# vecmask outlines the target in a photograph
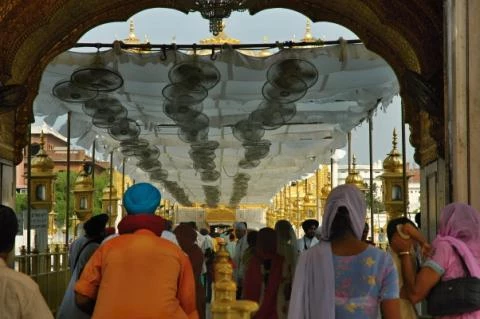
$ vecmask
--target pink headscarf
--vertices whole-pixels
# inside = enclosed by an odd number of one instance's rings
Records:
[[[444,207],[441,212],[438,234],[433,243],[434,248],[441,242],[446,242],[455,247],[464,260],[472,276],[480,277],[480,214],[472,207],[463,203],[451,203]]]
[[[472,207],[466,204],[460,203],[453,203],[444,207],[441,212],[439,229],[438,231],[439,235],[453,237],[463,241],[471,249],[473,254],[478,256],[480,252],[480,214]]]
[[[349,216],[355,236],[360,239],[363,231],[366,211],[365,197],[356,186],[344,184],[333,189],[328,197],[325,212],[323,219],[321,235],[322,240],[316,245],[301,254],[296,268],[289,309],[288,318],[314,319],[320,317],[324,319],[335,319],[335,273],[333,263],[333,256],[329,240],[331,233],[331,226],[339,207],[346,207],[349,213]]]

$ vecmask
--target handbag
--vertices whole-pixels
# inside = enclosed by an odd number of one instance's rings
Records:
[[[427,312],[431,315],[436,316],[457,315],[472,312],[480,309],[480,278],[472,277],[462,257],[454,246],[452,246],[455,252],[460,259],[466,276],[444,281],[441,281],[432,288],[427,298]]]

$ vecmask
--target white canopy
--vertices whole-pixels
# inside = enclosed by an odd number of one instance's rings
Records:
[[[156,177],[155,182],[184,205],[193,202],[211,204],[266,203],[285,184],[314,171],[320,164],[329,163],[331,151],[344,146],[346,142],[346,133],[359,124],[380,103],[386,106],[399,91],[397,80],[392,70],[383,59],[368,50],[361,44],[344,44],[324,47],[284,49],[266,58],[247,56],[228,48],[216,54],[215,58],[170,51],[164,57],[161,52],[141,53],[117,49],[96,53],[65,52],[54,59],[45,70],[34,108],[35,115],[44,116],[47,124],[58,127],[61,134],[66,135],[66,123],[56,123],[58,117],[72,111],[71,136],[77,139],[77,144],[89,149],[97,135],[97,151],[108,153],[113,150],[115,166],[120,167],[123,156],[128,155],[126,172],[137,181],[149,180],[152,175]],[[107,94],[121,102],[128,114],[120,112],[140,128],[140,135],[131,137],[129,142],[147,140],[150,146],[156,146],[160,152],[157,162],[151,158],[139,164],[142,155],[130,153],[126,146],[109,134],[109,128],[101,128],[92,124],[93,113],[81,103],[66,102],[53,95],[52,90],[58,81],[69,80],[73,72],[82,67],[88,67],[101,61],[107,67],[119,73],[123,79],[123,86]],[[287,110],[284,123],[277,125],[279,117],[278,108]],[[191,135],[185,137],[192,143],[181,141],[178,126]],[[199,72],[200,79],[194,76],[195,66],[208,67],[206,73]],[[182,113],[185,103],[199,112]],[[281,104],[296,94],[301,98],[293,103]],[[216,84],[210,89],[199,88],[194,83],[207,84]],[[164,112],[165,101],[178,113]],[[160,167],[168,172],[168,177],[155,175]],[[187,79],[185,85],[171,84],[182,77]],[[318,72],[318,80],[312,78],[312,68]],[[105,102],[105,93],[95,99]],[[267,111],[256,112],[260,104]],[[247,126],[234,126],[241,120]],[[295,62],[285,67],[286,60]],[[290,65],[297,69],[292,75]],[[177,65],[187,65],[183,71]],[[197,156],[195,166],[191,156]],[[157,164],[153,169],[150,165],[152,161]],[[149,151],[145,156],[156,156]],[[303,65],[309,69],[302,73]],[[179,118],[191,114],[201,115]],[[270,120],[277,121],[272,127]],[[198,130],[191,131],[198,124]]]

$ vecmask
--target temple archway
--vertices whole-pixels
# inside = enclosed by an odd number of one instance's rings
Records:
[[[442,15],[442,4],[424,3],[416,3],[406,6],[401,0],[391,1],[386,5],[375,1],[349,0],[333,0],[317,3],[306,1],[299,3],[283,0],[271,1],[246,1],[251,14],[270,8],[284,8],[297,11],[307,16],[314,21],[326,21],[343,25],[357,34],[369,49],[383,57],[392,67],[400,81],[402,99],[405,106],[405,118],[411,129],[411,143],[416,148],[415,160],[423,166],[440,158],[444,158],[443,74]],[[29,90],[27,99],[15,114],[7,113],[0,116],[2,122],[14,124],[13,147],[7,157],[18,163],[21,159],[21,150],[27,143],[27,125],[33,120],[32,103],[37,94],[42,72],[52,58],[71,47],[88,30],[98,25],[114,21],[125,20],[136,12],[150,8],[159,7],[176,9],[187,13],[194,7],[191,1],[157,1],[149,0],[126,3],[120,0],[105,2],[97,0],[84,1],[80,2],[71,0],[53,3],[37,2],[26,5],[18,3],[7,3],[1,6],[1,35],[3,40],[0,48],[2,52],[0,78],[3,83],[21,83],[26,85]]]

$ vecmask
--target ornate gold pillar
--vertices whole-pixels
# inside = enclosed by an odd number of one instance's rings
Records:
[[[107,213],[109,217],[109,221],[108,223],[109,227],[115,227],[115,222],[118,215],[118,201],[119,199],[117,195],[117,190],[114,185],[110,186],[109,182],[102,192],[102,212]]]
[[[74,211],[75,215],[72,218],[72,224],[74,231],[74,235],[77,236],[77,230],[79,222],[82,223],[89,219],[92,215],[93,211],[93,196],[94,190],[93,181],[91,175],[84,169],[82,169],[76,180],[74,184],[73,190],[74,198]]]
[[[330,174],[331,173],[327,173],[327,183],[324,184],[320,191],[320,198],[322,210],[324,213],[326,201],[331,191]],[[322,215],[323,217],[323,214]]]
[[[54,182],[56,178],[56,174],[54,172],[54,161],[49,157],[44,148],[45,144],[43,130],[40,136],[40,149],[36,155],[32,157],[31,162],[30,187],[29,191],[31,195],[31,205],[32,209],[39,209],[41,214],[43,215],[43,209],[47,215],[48,213],[48,224],[47,229],[36,229],[36,248],[40,251],[46,250],[48,246],[48,236],[52,237],[57,231],[55,220],[56,213],[53,211],[55,199],[54,190]]]
[[[396,131],[394,128],[393,133],[392,149],[383,163],[384,173],[379,177],[382,179],[383,187],[383,200],[387,214],[389,220],[403,216],[405,203],[408,203],[408,183],[407,185],[407,189],[404,189],[403,180],[403,166],[402,157],[397,148],[397,136]],[[407,179],[410,177],[408,174]]]

